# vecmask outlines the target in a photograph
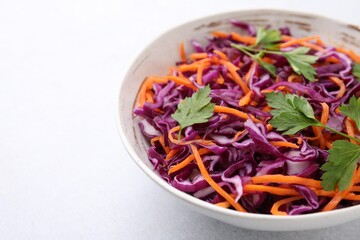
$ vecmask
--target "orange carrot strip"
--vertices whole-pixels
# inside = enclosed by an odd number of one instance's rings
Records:
[[[193,60],[195,60],[204,59],[208,57],[208,54],[206,53],[194,53],[190,55],[190,59]]]
[[[266,124],[266,127],[267,131],[271,131],[273,128],[274,127],[270,124]]]
[[[250,76],[255,70],[257,66],[257,62],[255,60],[251,65],[248,71],[244,77],[245,82],[247,83],[245,84],[248,84]]]
[[[254,92],[250,91],[244,95],[239,101],[239,106],[244,106],[248,105],[251,101],[251,96],[254,94],[252,93]]]
[[[183,85],[190,88],[194,90],[198,90],[192,83],[191,81],[185,78],[183,78],[175,76],[168,76],[164,77],[180,85]]]
[[[191,143],[200,143],[204,145],[211,145],[214,143],[210,140],[198,139],[187,141],[185,141],[174,139],[175,138],[171,135],[175,132],[180,130],[180,126],[177,126],[169,130],[168,135],[168,139],[173,143],[179,145],[187,145]]]
[[[171,166],[168,172],[168,174],[174,173],[174,172],[178,171],[183,168],[190,164],[195,158],[194,154],[191,154],[185,159],[181,162],[173,166]],[[210,153],[211,151],[205,148],[202,148],[198,150],[198,151],[200,155],[204,155]]]
[[[218,38],[227,38],[229,34],[225,33],[226,32],[215,31],[211,33],[212,35]]]
[[[224,84],[224,80],[225,81],[222,75],[220,74],[217,80],[217,83],[220,84]]]
[[[297,148],[299,148],[299,146],[293,143],[284,141],[270,141],[270,144],[274,146],[281,147]]]
[[[227,201],[223,201],[225,202],[221,202],[214,204],[217,206],[225,208],[228,208],[232,205]]]
[[[184,42],[181,42],[180,45],[180,50],[179,48],[181,60],[184,62],[185,62],[187,61],[185,49],[184,44]]]
[[[237,72],[238,68],[230,62],[222,60],[220,60],[220,63],[224,65],[228,70],[232,76],[234,80],[242,89],[244,93],[247,93],[249,90],[248,86],[245,84]]]
[[[226,113],[234,115],[246,120],[249,118],[248,114],[246,113],[233,108],[222,106],[215,105],[214,112],[219,113]],[[252,116],[249,117],[253,120],[253,121],[258,123],[263,121],[261,121]]]
[[[231,38],[236,41],[238,42],[245,43],[251,45],[255,44],[256,43],[256,39],[255,37],[247,36],[243,36],[235,32],[231,32]]]
[[[355,131],[354,127],[350,121],[348,117],[347,117],[344,122],[345,124],[346,130],[348,135],[352,137],[355,137]],[[350,139],[350,142],[356,144],[357,144],[357,141]]]
[[[194,145],[190,144],[190,146],[195,157],[196,162],[199,168],[200,172],[204,178],[213,189],[219,194],[234,207],[237,211],[246,212],[246,210],[237,202],[235,200],[232,196],[225,191],[212,179],[205,166],[197,149]]]
[[[244,130],[240,131],[238,131],[234,136],[232,140],[233,141],[235,142],[238,138],[238,137],[244,133],[246,131]]]
[[[337,47],[336,46],[336,51],[340,52],[349,56],[352,60],[357,62],[360,63],[360,56],[356,55],[353,51],[344,49],[345,48]]]
[[[271,193],[275,195],[287,196],[292,195],[298,195],[299,193],[295,190],[290,188],[288,189],[280,187],[269,186],[250,184],[246,184],[244,187],[244,192],[252,192],[256,191],[261,192],[266,192]]]
[[[335,195],[322,210],[323,211],[329,211],[335,209],[336,207],[343,198],[347,195],[348,195],[352,187],[357,180],[360,176],[360,168],[358,168],[354,173],[349,187],[346,190],[338,192]]]
[[[202,85],[202,79],[204,67],[204,62],[202,62],[202,64],[201,62],[197,72],[197,84]]]
[[[291,197],[280,200],[274,203],[270,211],[274,215],[287,215],[287,213],[279,210],[280,207],[285,204],[298,200],[304,198],[301,196],[293,196],[295,197]]]
[[[217,54],[220,58],[221,59],[227,61],[229,60],[227,56],[227,55],[222,52],[218,50],[214,50],[213,53]]]
[[[146,92],[146,102],[154,103],[154,99],[153,98],[154,94],[151,92]]]
[[[319,36],[310,36],[308,37],[293,39],[281,44],[280,47],[280,48],[284,48],[292,46],[298,44],[302,42],[306,42],[307,41],[319,39]]]
[[[177,149],[172,149],[166,156],[165,160],[167,161],[174,157],[179,150]]]
[[[337,94],[336,98],[340,98],[343,97],[346,91],[346,87],[343,81],[337,77],[332,76],[328,78],[330,78],[331,82],[332,81],[337,85],[338,85],[340,89],[339,90],[338,94]]]
[[[278,183],[298,184],[299,184],[316,188],[322,189],[321,182],[313,179],[294,176],[288,176],[277,174],[273,174],[275,175],[269,175],[255,176],[251,178],[251,180],[254,184],[261,183],[271,183],[269,182]]]
[[[312,126],[312,129],[314,133],[315,137],[315,138],[310,138],[312,137],[308,138],[307,136],[307,139],[313,140],[316,138],[317,139],[319,140],[320,146],[321,149],[325,149],[325,139],[322,132],[323,128],[322,127]]]
[[[155,143],[157,141],[159,141],[160,137],[161,136],[156,136],[158,137],[155,137],[150,140],[150,143],[153,147]]]
[[[329,106],[324,102],[319,103],[321,104],[323,110],[322,110],[320,122],[325,125],[326,125],[327,122],[329,117]]]
[[[302,82],[301,77],[299,75],[295,74],[291,74],[288,78],[288,82]]]
[[[165,145],[164,138],[164,137],[162,134],[159,139],[159,141],[161,145],[167,154],[170,152],[170,148],[169,147]]]

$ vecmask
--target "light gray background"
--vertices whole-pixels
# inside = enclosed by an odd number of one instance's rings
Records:
[[[359,232],[360,220],[329,229],[288,233],[247,231],[216,221],[185,208],[151,181],[132,161],[121,144],[116,127],[115,119],[116,97],[122,77],[130,61],[143,46],[167,29],[186,21],[218,12],[252,8],[278,8],[316,13],[360,25],[359,1],[330,1],[250,0],[246,1],[174,0],[133,1],[113,0],[87,0],[41,1],[0,0],[0,236],[0,240],[34,239],[38,240],[73,239],[198,239],[355,239]]]

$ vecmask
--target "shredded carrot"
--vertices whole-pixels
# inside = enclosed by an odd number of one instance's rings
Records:
[[[288,82],[300,82],[301,84],[302,80],[301,77],[299,75],[295,74],[291,74],[288,78]]]
[[[322,132],[323,128],[322,127],[312,126],[312,130],[313,130],[315,136],[316,137],[312,138],[307,137],[307,139],[312,140],[319,140],[320,146],[321,149],[325,149],[325,139]]]
[[[252,98],[253,93],[254,92],[250,91],[244,95],[240,100],[239,102],[239,106],[244,106],[248,105],[251,101],[251,96]]]
[[[246,113],[236,109],[228,107],[215,105],[214,112],[219,113],[226,113],[234,115],[246,120],[249,118],[249,115]],[[250,115],[250,118],[255,122],[263,122],[261,121]]]
[[[299,148],[299,146],[295,144],[290,142],[280,141],[270,141],[270,144],[274,146],[281,147],[297,148]]]
[[[158,137],[155,137],[150,140],[150,144],[153,146],[154,146],[155,142],[159,141],[160,137],[161,136],[156,136]]]
[[[292,44],[290,45],[294,45],[296,44],[311,48],[311,49],[322,52],[325,52],[326,50],[320,46],[317,45],[309,42],[306,39],[306,38],[298,38],[298,39],[290,37],[291,36],[282,36],[282,40],[290,42],[288,43],[286,42],[280,45],[282,49],[283,48],[288,47],[287,45]],[[322,43],[322,42],[319,38],[317,41],[318,44],[318,42]],[[315,37],[311,36],[307,38],[311,38],[313,38]],[[324,44],[319,44],[322,45]]]
[[[295,197],[291,197],[280,200],[274,203],[270,211],[273,215],[287,215],[287,213],[279,210],[279,208],[283,205],[294,201],[299,200],[303,198],[302,196],[293,196]]]
[[[240,131],[238,131],[234,136],[232,140],[234,142],[238,139],[240,135],[241,135],[246,131],[244,130]]]
[[[237,211],[246,212],[246,210],[237,202],[236,202],[234,198],[224,190],[212,179],[210,175],[206,169],[199,153],[196,147],[191,144],[190,145],[190,146],[195,157],[196,162],[199,168],[200,172],[204,178],[213,189],[219,194],[234,207]]]
[[[180,85],[183,85],[190,88],[194,90],[198,90],[197,89],[191,82],[191,81],[185,78],[183,78],[175,76],[166,76],[166,78]]]
[[[191,163],[195,158],[194,154],[190,154],[186,159],[179,163],[173,166],[171,166],[168,172],[168,174],[170,174],[180,170],[181,169],[182,169]],[[199,154],[200,155],[204,155],[210,153],[211,151],[206,148],[202,148],[198,150]]]
[[[166,156],[165,160],[167,161],[174,157],[179,150],[177,149],[172,149]]]
[[[222,75],[220,73],[219,76],[217,80],[215,81],[219,84],[224,84],[224,80],[225,81]]]
[[[211,33],[212,35],[218,38],[226,38],[230,35],[224,32],[216,31],[215,31]]]
[[[277,174],[273,174],[275,175],[269,175],[255,176],[251,178],[251,180],[254,184],[263,183],[271,183],[269,182],[278,183],[298,184],[302,185],[322,189],[320,181],[314,180],[315,179],[306,178],[295,176],[288,176]]]
[[[347,117],[344,122],[345,123],[345,127],[348,135],[352,137],[355,137],[355,130],[353,125],[350,121],[348,117]],[[358,142],[352,139],[350,139],[350,142],[354,144],[357,144]]]
[[[323,109],[321,114],[321,118],[320,122],[325,125],[326,125],[327,122],[329,117],[329,106],[324,102],[319,103],[321,104],[322,108]]]
[[[148,92],[150,91],[146,92],[146,102],[154,103],[154,98],[153,100],[154,93],[152,92]]]
[[[221,59],[227,61],[229,60],[227,56],[227,55],[222,52],[218,50],[214,50],[213,53],[217,54],[220,58]]]
[[[197,84],[202,85],[202,79],[204,67],[204,63],[202,62],[199,67],[197,73]]]
[[[235,32],[231,32],[231,38],[235,41],[247,44],[252,45],[256,43],[256,37],[247,36],[243,36]]]
[[[360,56],[356,55],[353,51],[344,49],[345,48],[338,47],[334,48],[336,49],[336,51],[340,52],[349,56],[351,60],[355,61],[359,63],[360,63]]]
[[[244,77],[244,79],[247,85],[249,83],[249,79],[251,75],[255,71],[257,66],[257,62],[255,60],[251,65],[248,71]]]
[[[244,93],[247,93],[249,90],[248,86],[245,83],[241,78],[237,72],[238,68],[230,62],[228,61],[220,60],[220,63],[224,65],[228,70],[236,83],[240,86]]]
[[[225,202],[221,202],[214,204],[217,206],[224,208],[228,208],[232,205],[227,201],[223,201]]]
[[[343,81],[337,77],[333,76],[332,76],[330,77],[329,77],[331,81],[333,81],[336,85],[340,86],[338,87],[340,88],[338,93],[336,97],[336,98],[340,99],[339,98],[343,97],[346,91],[346,87]]]
[[[192,140],[188,141],[184,141],[175,139],[172,135],[173,133],[180,130],[180,126],[176,126],[169,130],[168,135],[168,139],[173,143],[179,145],[187,145],[191,143],[200,143],[204,145],[210,145],[214,144],[213,142],[209,140],[199,139]]]
[[[341,200],[347,195],[348,195],[352,188],[354,184],[360,176],[360,168],[358,168],[354,173],[350,184],[348,188],[346,190],[336,193],[335,195],[327,204],[322,210],[323,211],[327,211],[335,209]]]
[[[204,59],[208,57],[208,54],[206,53],[194,53],[190,55],[190,59],[193,60],[195,60]]]
[[[274,127],[270,124],[266,124],[266,127],[267,131],[271,131],[273,128]]]
[[[308,36],[310,37],[298,38],[294,39],[294,38],[286,42],[281,44],[280,47],[283,48],[289,47],[295,45],[299,44],[299,43],[312,40],[316,40],[319,39],[319,36]]]
[[[247,192],[252,192],[256,191],[261,192],[266,192],[271,193],[277,195],[285,196],[292,195],[298,195],[298,193],[296,190],[292,189],[287,189],[279,187],[269,186],[260,185],[250,184],[246,184],[244,187],[244,193]]]
[[[185,49],[184,44],[184,42],[181,42],[180,45],[180,50],[179,48],[181,60],[184,62],[185,62],[187,61]]]

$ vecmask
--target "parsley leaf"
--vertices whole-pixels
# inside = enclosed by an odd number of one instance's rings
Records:
[[[266,62],[261,59],[263,57],[264,53],[263,51],[259,52],[258,54],[254,55],[254,60],[262,67],[267,71],[273,76],[276,77],[276,70],[275,66]]]
[[[211,91],[210,87],[208,84],[190,97],[185,98],[182,102],[178,104],[177,109],[175,113],[170,116],[175,119],[180,125],[180,131],[186,127],[190,126],[194,124],[203,123],[207,122],[209,118],[213,115],[215,104],[211,103],[211,99],[209,95]]]
[[[360,83],[360,64],[359,64],[355,62],[354,62],[352,70],[352,73],[356,78]]]
[[[321,168],[325,173],[321,176],[322,181],[321,184],[325,191],[334,190],[336,189],[336,185],[338,184],[339,191],[345,190],[349,185],[351,181],[356,165],[360,157],[360,146],[354,144],[348,141],[344,140],[338,140],[333,143],[333,148],[328,151],[329,153],[328,161]]]
[[[306,55],[306,53],[308,53],[310,49],[305,47],[300,47],[288,52],[282,52],[282,54],[288,61],[292,68],[297,74],[301,74],[307,79],[310,81],[315,81],[315,76],[316,72],[312,65],[310,65],[314,63],[317,61],[318,57],[311,55]]]
[[[281,32],[275,29],[269,29],[259,28],[257,32],[255,46],[257,46],[261,47],[265,49],[274,50],[278,50],[279,48],[279,43],[281,40]]]
[[[341,113],[349,117],[354,120],[358,129],[360,129],[360,98],[357,99],[354,95],[350,100],[348,106],[344,105],[341,105],[340,108]]]
[[[303,97],[291,94],[273,93],[275,92],[266,94],[266,98],[269,106],[273,108],[270,112],[273,117],[269,122],[276,128],[280,131],[287,131],[283,133],[284,135],[294,134],[303,129],[310,126],[320,126],[320,122],[315,118],[313,109],[307,100]]]

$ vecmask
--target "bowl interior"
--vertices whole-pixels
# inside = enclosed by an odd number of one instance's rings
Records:
[[[339,210],[328,213],[318,213],[295,217],[281,217],[251,214],[242,214],[230,210],[217,208],[178,191],[166,183],[152,170],[153,168],[147,157],[148,144],[142,135],[138,124],[139,118],[134,116],[133,112],[136,102],[136,97],[142,82],[147,75],[163,75],[167,73],[170,66],[174,65],[179,59],[178,48],[182,40],[188,53],[192,51],[189,41],[195,39],[200,42],[206,43],[206,38],[213,31],[222,31],[229,32],[235,29],[229,22],[233,18],[263,27],[269,25],[274,28],[289,27],[293,35],[297,37],[316,35],[320,36],[327,45],[338,46],[360,52],[360,28],[356,26],[314,15],[275,10],[251,10],[226,13],[208,17],[193,21],[174,28],[160,36],[144,49],[135,59],[126,74],[119,94],[117,116],[120,133],[125,146],[136,163],[154,180],[167,190],[184,200],[196,209],[223,221],[243,227],[264,230],[284,230],[283,226],[275,222],[284,221],[287,225],[287,230],[309,229],[329,226],[352,220],[357,217],[346,209]],[[267,220],[265,225],[253,224],[249,219],[255,219]],[[335,216],[344,212],[347,216],[338,218],[332,220],[331,216]],[[360,211],[360,207],[351,207],[358,215]],[[307,219],[315,219],[318,214],[320,220],[308,222]],[[324,218],[320,216],[329,216]]]

